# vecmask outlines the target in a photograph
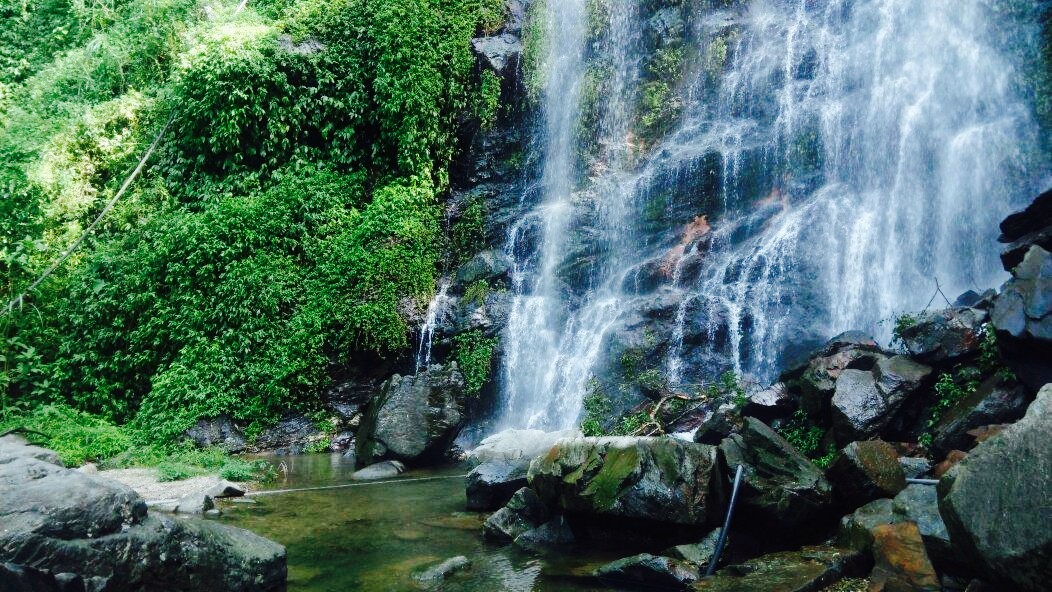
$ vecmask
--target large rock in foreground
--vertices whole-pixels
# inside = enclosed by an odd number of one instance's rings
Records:
[[[1044,385],[1023,419],[976,447],[968,457],[948,472],[939,483],[939,507],[954,547],[985,567],[992,578],[1011,583],[1025,591],[1047,590],[1048,582],[1052,581],[1052,531],[1049,527],[1049,500],[1052,496],[1052,449],[1049,445],[1049,436],[1052,432],[1052,385]]]
[[[716,448],[666,437],[654,438],[606,437],[564,440],[554,445],[548,452],[531,463],[528,475],[530,485],[545,501],[568,512],[586,515],[634,519],[685,526],[701,526],[717,522],[724,508],[723,476],[718,466]]]
[[[29,456],[10,456],[0,466],[0,561],[59,574],[71,574],[83,578],[87,592],[224,590],[240,592],[284,590],[286,575],[285,548],[252,533],[212,522],[148,514],[144,501],[126,486],[84,473],[69,470]],[[0,443],[9,453],[10,447]]]
[[[403,377],[396,375],[382,385],[381,392],[369,404],[360,426],[356,441],[356,461],[360,467],[368,465],[379,459],[386,458],[408,462],[437,460],[443,456],[462,427],[465,419],[465,381],[454,362],[447,367],[435,365],[416,375]]]
[[[724,440],[720,446],[728,471],[733,473],[738,465],[745,467],[743,484],[739,493],[737,516],[756,525],[787,531],[810,525],[832,505],[832,488],[820,470],[776,432],[755,418],[746,418],[742,431]]]

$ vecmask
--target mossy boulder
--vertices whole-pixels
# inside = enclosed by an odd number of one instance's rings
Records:
[[[716,448],[666,437],[603,437],[565,440],[555,444],[548,453],[535,459],[531,464],[528,474],[529,485],[547,502],[568,512],[586,515],[635,519],[686,526],[702,526],[717,523],[724,508],[724,480],[717,461]]]
[[[837,498],[847,509],[856,508],[875,499],[893,497],[906,487],[905,476],[896,451],[890,444],[879,440],[853,442],[844,447],[837,455],[827,472],[827,476],[832,483]]]

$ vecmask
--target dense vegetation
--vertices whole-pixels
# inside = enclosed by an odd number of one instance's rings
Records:
[[[445,243],[440,227],[441,200],[448,189],[448,168],[462,130],[493,121],[499,84],[476,69],[469,38],[498,25],[503,17],[501,0],[266,0],[263,4],[190,0],[120,0],[86,3],[63,0],[2,0],[0,30],[0,285],[7,300],[17,296],[77,239],[110,199],[156,136],[161,146],[143,174],[71,260],[0,319],[2,426],[20,422],[54,430],[57,415],[83,427],[67,457],[75,461],[109,456],[147,435],[167,444],[199,417],[226,413],[249,426],[250,436],[289,408],[312,408],[333,367],[400,353],[407,345],[406,313],[426,306]],[[463,357],[482,367],[488,344],[474,343]]]

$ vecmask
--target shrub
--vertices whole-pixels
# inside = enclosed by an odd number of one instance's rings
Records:
[[[474,330],[458,335],[454,338],[455,344],[455,357],[459,368],[465,379],[468,396],[477,396],[489,380],[491,372],[493,358],[498,342],[496,337],[488,338],[479,330]]]

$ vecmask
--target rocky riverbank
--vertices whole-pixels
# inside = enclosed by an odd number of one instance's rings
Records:
[[[100,476],[66,468],[52,451],[29,445],[15,436],[0,438],[0,588],[6,592],[46,592],[201,591],[205,590],[277,592],[286,588],[286,556],[284,547],[244,530],[200,519],[186,518],[149,509],[141,496],[126,485]]]

